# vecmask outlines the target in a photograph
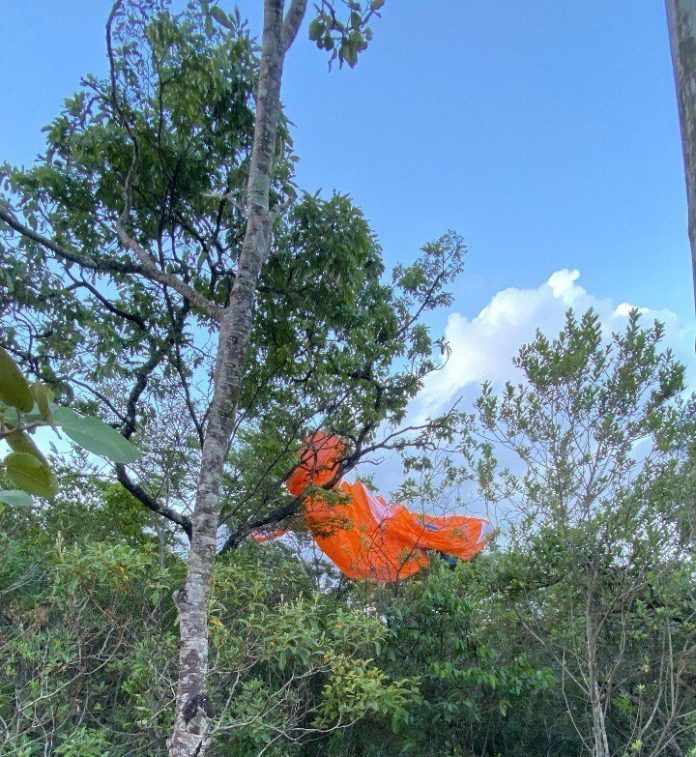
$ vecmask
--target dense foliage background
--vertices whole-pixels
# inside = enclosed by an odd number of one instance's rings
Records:
[[[210,621],[215,755],[385,755],[593,755],[595,737],[606,738],[611,755],[690,755],[696,745],[696,597],[694,593],[694,406],[681,390],[683,371],[660,347],[660,325],[643,329],[634,313],[625,333],[604,341],[596,318],[590,312],[579,320],[570,314],[564,331],[553,343],[541,335],[516,358],[526,380],[498,394],[486,387],[473,416],[462,415],[457,454],[419,460],[424,498],[448,491],[452,499],[468,485],[490,502],[505,497],[511,515],[494,544],[471,564],[435,561],[427,572],[396,586],[376,586],[343,580],[291,543],[260,546],[248,541],[217,563]],[[181,544],[157,531],[151,514],[117,484],[77,478],[48,506],[4,509],[0,582],[0,711],[3,753],[78,755],[164,754],[176,683],[177,612],[172,597],[185,571]]]

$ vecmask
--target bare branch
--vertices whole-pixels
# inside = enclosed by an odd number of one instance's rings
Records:
[[[190,540],[192,537],[192,525],[190,519],[185,515],[179,513],[167,506],[160,503],[139,485],[132,480],[123,464],[116,464],[116,471],[118,480],[126,490],[142,503],[142,504],[153,512],[159,514],[182,528]]]
[[[291,47],[296,37],[306,12],[306,8],[307,4],[306,0],[292,0],[291,4],[284,19],[282,34],[282,40],[283,48],[285,52]]]

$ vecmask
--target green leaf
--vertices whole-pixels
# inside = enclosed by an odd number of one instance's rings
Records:
[[[385,2],[385,0],[372,0],[372,1],[370,5],[370,9],[374,12],[378,11],[379,10],[384,6]]]
[[[48,467],[48,462],[29,435],[24,431],[17,431],[6,436],[5,440],[14,452],[20,452],[32,455],[40,461],[44,466]]]
[[[30,412],[34,405],[34,399],[27,381],[12,358],[4,349],[0,346],[0,398],[3,402],[24,412]]]
[[[313,41],[317,41],[321,37],[324,32],[325,27],[324,24],[320,18],[316,18],[312,20],[309,26],[309,39]]]
[[[117,463],[131,463],[140,457],[141,451],[114,429],[97,418],[89,416],[81,416],[70,408],[60,407],[54,411],[55,421],[71,439],[88,451],[98,455],[104,456]]]
[[[30,507],[33,503],[31,496],[22,490],[15,489],[11,490],[0,490],[0,502],[17,507]]]
[[[207,250],[204,249],[199,255],[196,265],[196,270],[199,275],[201,271],[206,260],[208,255]]]
[[[32,384],[30,388],[31,391],[42,418],[50,423],[54,420],[51,412],[50,405],[54,399],[54,394],[48,385],[36,382]]]
[[[8,475],[14,484],[27,493],[42,497],[52,498],[58,493],[58,481],[55,475],[46,465],[33,455],[25,452],[12,452],[4,460]]]
[[[231,31],[234,31],[235,27],[225,13],[219,6],[214,6],[210,9],[210,13],[216,21]]]
[[[20,425],[20,414],[18,410],[14,407],[2,406],[2,417],[6,427],[11,428],[15,428]]]

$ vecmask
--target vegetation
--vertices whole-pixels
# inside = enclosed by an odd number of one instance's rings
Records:
[[[214,754],[456,755],[689,754],[696,744],[696,598],[694,594],[694,403],[682,396],[683,369],[660,349],[661,327],[642,329],[635,314],[625,332],[603,343],[595,315],[569,316],[564,332],[552,343],[541,335],[517,356],[526,380],[497,394],[485,387],[475,417],[461,416],[460,452],[445,461],[451,494],[475,480],[482,497],[515,503],[495,545],[473,562],[450,567],[442,561],[394,589],[336,579],[329,568],[282,544],[259,546],[249,540],[217,562],[210,608],[212,742]],[[45,507],[7,508],[3,514],[0,643],[5,664],[0,680],[3,753],[86,755],[165,754],[176,689],[177,609],[171,597],[185,575],[184,550],[174,537],[162,542],[148,512],[117,483],[75,480]],[[493,459],[512,448],[522,461],[502,467]],[[430,475],[442,476],[443,466],[432,466]]]
[[[514,360],[520,383],[484,387],[475,407],[407,425],[408,405],[448,348],[427,329],[427,312],[451,303],[448,287],[461,271],[464,245],[454,232],[424,246],[421,258],[386,275],[377,240],[350,197],[304,193],[293,182],[294,153],[279,101],[283,58],[305,13],[305,3],[268,0],[261,57],[240,17],[206,2],[192,2],[178,15],[158,0],[116,3],[108,22],[110,76],[105,82],[90,76],[47,130],[47,153],[29,170],[3,166],[0,211],[0,439],[5,449],[0,488],[0,753],[23,755],[312,755],[623,756],[696,755],[696,612],[693,503],[696,492],[696,400],[685,393],[684,370],[662,346],[663,328],[631,314],[624,332],[605,336],[595,313],[569,314],[555,340],[540,333]],[[425,572],[391,587],[351,582],[314,556],[301,524],[303,496],[291,497],[284,486],[306,434],[320,427],[347,440],[340,476],[386,448],[402,452],[406,475],[399,495],[411,505],[435,509],[475,498],[499,514],[497,540],[475,561],[451,565],[435,559]],[[349,3],[342,22],[333,3],[321,2],[308,33],[330,59],[353,66],[372,36],[368,26],[384,2]],[[277,524],[292,527],[298,538],[259,546],[248,533]],[[50,446],[42,434],[50,425],[62,436]]]

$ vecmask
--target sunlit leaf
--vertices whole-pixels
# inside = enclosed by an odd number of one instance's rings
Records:
[[[5,440],[14,452],[20,452],[32,455],[38,459],[42,464],[48,467],[48,462],[29,435],[24,431],[17,431],[6,436]]]
[[[33,501],[30,495],[24,491],[16,489],[11,490],[0,490],[0,502],[4,503],[11,506],[20,507],[32,507]]]

